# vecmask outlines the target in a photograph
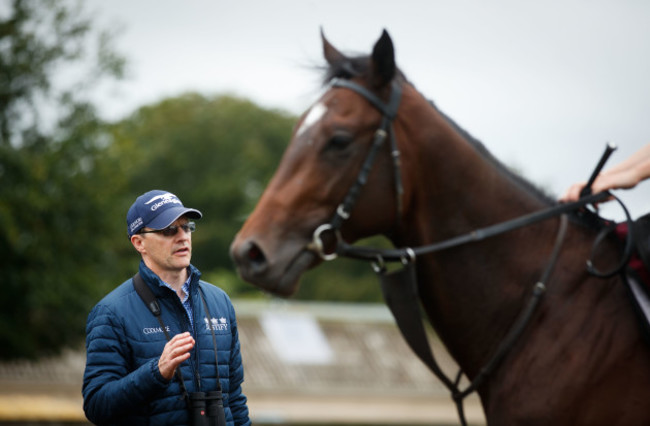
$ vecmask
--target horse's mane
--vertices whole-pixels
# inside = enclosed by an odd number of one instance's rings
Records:
[[[433,101],[429,101],[432,106],[454,129],[458,133],[477,150],[485,160],[489,162],[526,191],[533,194],[547,205],[553,205],[557,203],[555,199],[550,196],[537,186],[522,176],[511,168],[505,165],[490,152],[482,143],[461,127],[452,119],[434,105]]]
[[[484,158],[526,191],[534,195],[547,205],[551,205],[556,204],[556,201],[541,189],[504,164],[491,154],[491,153],[484,145],[456,123],[456,122],[435,106],[433,102],[429,101],[431,105],[454,129],[480,153],[480,155]],[[322,84],[327,85],[333,78],[339,78],[350,79],[356,77],[362,77],[369,74],[370,66],[370,57],[366,55],[364,56],[344,57],[340,60],[329,64],[325,69],[325,76]],[[408,84],[411,84],[401,70],[397,68],[396,78],[401,79]]]

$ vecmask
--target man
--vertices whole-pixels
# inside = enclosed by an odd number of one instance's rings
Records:
[[[223,410],[228,425],[250,425],[246,396],[242,393],[243,369],[235,313],[229,298],[221,289],[200,280],[200,272],[190,263],[192,247],[190,237],[196,226],[189,220],[203,217],[198,210],[184,207],[178,197],[166,191],[153,190],[137,198],[127,213],[127,232],[133,246],[140,253],[139,282],[149,288],[160,306],[160,323],[134,287],[137,276],[127,280],[101,300],[90,312],[86,328],[87,359],[83,385],[84,409],[89,420],[96,424],[137,425],[190,425],[189,395],[217,390],[219,381],[223,395]],[[218,356],[218,369],[215,369],[215,350]]]

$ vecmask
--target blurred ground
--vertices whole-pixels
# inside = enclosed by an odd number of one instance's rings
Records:
[[[244,392],[248,395],[251,416],[255,425],[458,425],[456,409],[447,391],[406,346],[387,309],[382,305],[327,304],[267,301],[263,302],[235,301],[245,368]],[[67,350],[59,357],[32,362],[20,361],[0,364],[0,424],[87,424],[82,409],[81,385],[85,359],[84,350]],[[485,422],[477,397],[473,396],[466,401],[466,417],[471,424],[481,425]],[[456,366],[432,334],[431,342],[442,366],[450,375],[456,374]]]

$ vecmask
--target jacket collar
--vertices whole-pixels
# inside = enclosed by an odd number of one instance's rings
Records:
[[[168,294],[169,288],[165,286],[163,282],[151,269],[147,267],[142,259],[139,266],[139,272],[144,281],[151,289],[156,297],[162,297]],[[197,268],[190,264],[188,268],[191,276],[190,287],[190,291],[193,291],[198,285],[201,276],[201,272]]]

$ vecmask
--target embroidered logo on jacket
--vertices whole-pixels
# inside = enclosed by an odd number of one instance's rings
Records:
[[[214,318],[211,318],[209,322],[208,319],[204,317],[205,327],[206,325],[206,330],[210,330],[210,322],[213,330],[218,331],[227,331],[228,329],[228,324],[226,318],[222,317],[218,319]]]
[[[161,327],[146,327],[148,328],[143,328],[143,334],[148,335],[148,334],[163,333],[163,331]],[[165,326],[166,331],[167,331],[169,334],[170,330],[168,326]]]

